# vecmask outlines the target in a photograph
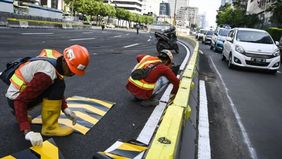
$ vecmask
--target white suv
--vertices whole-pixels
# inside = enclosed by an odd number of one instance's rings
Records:
[[[262,30],[246,28],[233,28],[229,33],[224,43],[222,58],[223,60],[228,59],[228,67],[231,68],[235,65],[238,66],[254,68],[265,69],[271,70],[272,73],[276,73],[280,66],[280,52],[277,46],[278,42],[274,43],[273,39],[271,37],[266,31]]]

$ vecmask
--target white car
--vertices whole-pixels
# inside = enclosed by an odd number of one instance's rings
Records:
[[[228,59],[228,67],[231,68],[235,65],[236,66],[264,69],[270,70],[272,73],[276,73],[280,66],[280,52],[277,46],[279,42],[274,42],[272,38],[266,31],[262,30],[246,28],[233,28],[229,33],[224,43],[222,58],[223,60]]]

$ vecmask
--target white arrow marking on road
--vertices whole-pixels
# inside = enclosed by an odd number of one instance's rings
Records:
[[[126,45],[128,46],[123,46],[123,48],[127,48],[132,47],[140,44],[138,43],[134,43],[136,44]]]
[[[23,35],[50,35],[55,33],[20,33]]]
[[[77,41],[90,40],[97,39],[95,38],[82,38],[80,39],[71,39],[68,41]]]
[[[120,37],[122,36],[120,35],[116,35],[118,36],[114,36],[115,38]]]

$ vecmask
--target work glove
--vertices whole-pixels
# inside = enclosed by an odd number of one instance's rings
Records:
[[[26,134],[25,135],[25,139],[31,142],[32,146],[42,146],[43,139],[40,133],[35,132],[31,131]]]
[[[75,125],[77,121],[77,117],[74,112],[69,109],[70,108],[65,108],[63,112],[64,112],[64,113],[68,119],[72,120],[72,124]]]

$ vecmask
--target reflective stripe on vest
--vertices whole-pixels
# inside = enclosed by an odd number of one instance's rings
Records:
[[[145,90],[153,90],[155,86],[155,83],[151,84],[148,83],[143,80],[136,80],[132,79],[131,75],[128,80],[133,84],[138,87]]]
[[[17,69],[16,70],[12,77],[10,79],[11,84],[13,84],[15,88],[16,88],[22,92],[26,87],[26,83],[27,83],[24,79],[20,71],[21,68],[25,65],[29,63],[30,62],[27,62],[23,64]],[[48,49],[44,49],[39,56],[40,57],[44,57],[56,59],[61,56],[63,55],[58,52],[54,50]],[[61,79],[63,79],[63,76],[61,75],[57,72],[58,77]],[[44,52],[45,50],[45,54]]]
[[[145,67],[146,67],[150,64],[154,63],[161,62],[161,60],[159,58],[147,55],[145,56],[144,56],[140,62],[141,63],[138,63],[135,67],[135,69],[139,69]],[[155,83],[149,83],[144,80],[135,80],[130,76],[128,80],[133,84],[138,87],[144,90],[153,90],[155,86]]]

